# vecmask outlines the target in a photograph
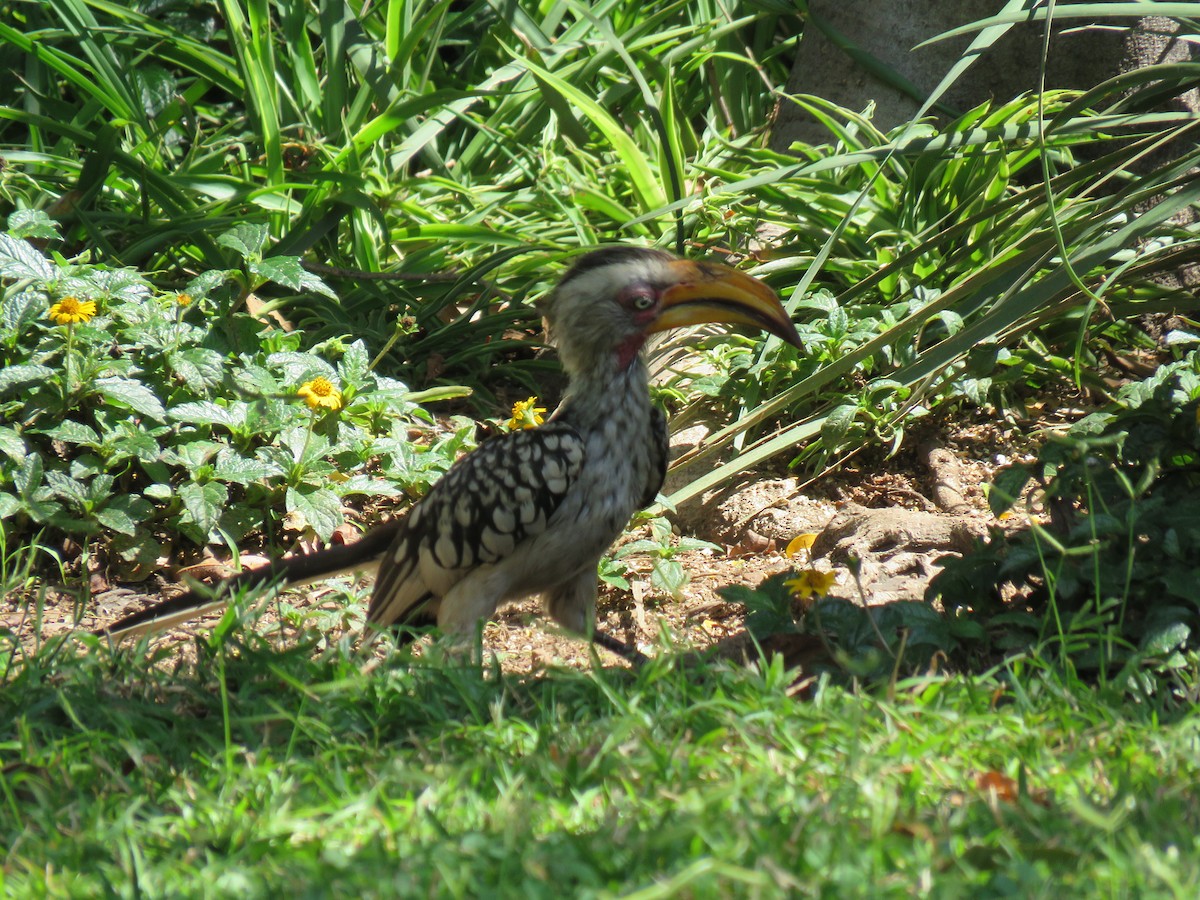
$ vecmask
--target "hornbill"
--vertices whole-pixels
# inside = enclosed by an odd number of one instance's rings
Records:
[[[653,503],[665,476],[668,451],[665,416],[651,403],[643,347],[651,333],[704,322],[739,324],[764,329],[799,347],[800,337],[773,291],[761,282],[723,265],[679,259],[661,250],[612,245],[581,255],[540,307],[570,384],[559,406],[542,426],[498,435],[456,462],[404,518],[370,532],[359,541],[236,575],[215,592],[195,590],[97,631],[112,636],[155,631],[222,605],[235,585],[273,580],[295,583],[353,569],[379,568],[367,616],[368,627],[435,625],[447,633],[467,633],[493,615],[499,605],[536,594],[543,596],[546,613],[559,624],[631,659],[641,655],[614,638],[593,632],[599,560],[637,510]]]

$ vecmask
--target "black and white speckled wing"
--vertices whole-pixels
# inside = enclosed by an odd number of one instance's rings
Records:
[[[476,567],[501,562],[524,542],[542,533],[579,475],[585,459],[584,441],[570,424],[552,420],[539,428],[507,433],[486,442],[456,464],[409,513],[388,553],[382,559],[368,613],[368,621],[384,627],[397,623],[421,625],[434,623],[437,601]]]
[[[666,417],[662,410],[657,407],[652,407],[650,437],[651,463],[649,479],[639,504],[639,509],[643,509],[653,504],[664,483],[669,461],[669,437]]]

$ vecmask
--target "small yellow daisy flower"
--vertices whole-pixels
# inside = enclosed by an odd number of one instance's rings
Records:
[[[80,300],[73,296],[66,296],[50,307],[49,316],[56,324],[65,325],[88,322],[97,314],[96,302],[89,300]]]
[[[517,401],[512,408],[512,416],[506,425],[512,430],[532,428],[543,424],[546,408],[536,406],[537,400],[536,396],[532,396],[523,401]]]
[[[788,579],[784,583],[796,598],[802,600],[826,596],[836,581],[836,574],[832,572],[821,572],[811,568],[800,571],[795,578]]]
[[[335,411],[342,407],[342,395],[329,380],[323,377],[319,377],[303,384],[299,389],[297,395],[304,399],[308,407],[314,409],[322,407]]]
[[[180,292],[176,294],[175,299],[176,304],[181,307],[186,307],[191,305],[193,301],[192,296],[184,292]]]

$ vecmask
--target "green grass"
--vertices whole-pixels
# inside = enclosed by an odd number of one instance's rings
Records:
[[[1028,659],[990,675],[918,679],[869,689],[818,683],[797,688],[782,666],[687,665],[679,652],[635,675],[623,670],[548,670],[536,677],[512,677],[452,663],[394,659],[364,675],[355,656],[336,646],[320,653],[237,631],[226,644],[198,642],[199,662],[180,664],[176,647],[153,651],[153,668],[137,653],[113,656],[88,638],[49,644],[7,671],[0,695],[0,841],[4,889],[12,895],[203,895],[806,896],[1060,896],[1063,889],[1108,896],[1186,896],[1200,874],[1200,717],[1193,708],[1112,702]],[[1000,772],[1021,785],[1016,798],[990,796],[977,779]]]

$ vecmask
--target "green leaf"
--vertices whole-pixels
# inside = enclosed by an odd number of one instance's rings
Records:
[[[355,495],[362,495],[374,497],[399,497],[405,494],[393,481],[366,474],[360,473],[338,484],[334,488],[340,497]]]
[[[218,236],[216,242],[235,251],[244,261],[254,262],[260,259],[262,250],[266,243],[269,233],[268,225],[262,224],[255,224],[245,223],[236,226],[232,229]]]
[[[146,518],[152,509],[145,501],[139,498],[126,495],[125,499],[118,497],[95,513],[95,518],[103,527],[125,535],[131,536],[136,533],[138,523]],[[123,499],[140,501],[146,508],[147,514],[136,518],[131,513],[128,504],[119,503]]]
[[[134,564],[144,572],[148,573],[155,570],[157,559],[165,553],[162,544],[151,534],[144,529],[136,529],[132,535],[117,534],[111,542],[111,547],[124,562]]]
[[[841,446],[850,430],[855,423],[859,408],[856,404],[842,404],[832,410],[827,417],[821,427],[821,439],[827,448],[836,448]]]
[[[105,435],[105,443],[109,445],[111,454],[109,461],[110,465],[134,456],[143,463],[155,463],[162,459],[162,450],[156,438],[145,431],[130,428],[119,433],[109,433]]]
[[[40,283],[52,280],[56,271],[48,260],[28,242],[0,233],[0,278],[19,281],[28,279]]]
[[[46,297],[40,290],[25,290],[7,297],[0,306],[0,323],[9,331],[20,332],[30,323],[40,318],[48,311],[49,307]]]
[[[245,423],[249,404],[239,401],[234,401],[227,407],[211,401],[196,401],[176,405],[170,408],[169,415],[171,419],[189,424],[220,425],[232,430],[241,429]]]
[[[236,270],[213,269],[204,272],[189,281],[183,291],[194,298],[204,297],[223,284],[236,274]]]
[[[656,559],[653,564],[651,579],[652,586],[669,594],[674,598],[679,599],[679,594],[682,589],[690,580],[688,575],[681,563],[673,559]]]
[[[170,484],[162,483],[149,484],[142,493],[145,497],[162,502],[168,501],[174,496],[175,492]]]
[[[206,541],[216,527],[228,500],[228,488],[219,482],[209,482],[202,484],[191,482],[179,486],[178,494],[184,505],[186,514],[181,518],[183,522],[193,524]]]
[[[710,550],[716,552],[723,552],[723,548],[718,544],[700,539],[683,536],[678,540],[677,549],[681,551]]]
[[[216,351],[202,347],[188,347],[168,354],[167,361],[171,368],[187,385],[191,390],[201,393],[222,383],[224,364],[224,357]]]
[[[337,368],[343,384],[357,388],[361,387],[370,374],[370,356],[363,342],[359,340],[349,346],[338,363]]]
[[[59,228],[57,223],[46,213],[39,209],[21,209],[13,212],[8,219],[7,226],[8,234],[17,239],[24,239],[31,238],[45,240],[54,240],[60,238]]]
[[[251,265],[251,271],[262,278],[297,291],[312,291],[336,300],[338,296],[322,279],[304,269],[298,257],[284,256],[273,256]]]
[[[297,389],[304,382],[318,376],[325,377],[335,383],[337,378],[334,368],[327,362],[314,354],[292,351],[282,351],[270,354],[267,360],[268,365],[283,370],[283,381]]]
[[[333,491],[301,484],[298,488],[288,487],[286,494],[286,507],[288,511],[300,514],[306,523],[323,542],[329,540],[335,529],[344,522],[340,499]]]
[[[166,410],[156,395],[140,382],[129,379],[114,376],[98,379],[94,383],[94,389],[107,399],[120,406],[125,406],[140,414],[161,422],[166,420]]]
[[[1032,470],[1030,466],[1019,464],[1014,464],[1004,468],[997,472],[993,480],[991,488],[988,493],[988,502],[993,514],[997,516],[1011,508],[1020,497],[1026,485],[1032,477]]]
[[[1173,650],[1186,644],[1192,631],[1189,626],[1182,621],[1165,623],[1151,632],[1146,634],[1141,643],[1140,649],[1149,654],[1159,656],[1167,654]],[[1186,615],[1185,611],[1180,610],[1181,616]]]
[[[42,460],[40,455],[35,453],[28,456],[13,474],[13,480],[20,497],[26,501],[33,499],[34,494],[43,484],[44,473]]]
[[[71,444],[81,444],[95,447],[99,445],[100,439],[96,431],[89,426],[71,419],[66,419],[54,427],[40,432],[49,438]]]
[[[754,588],[742,585],[731,585],[718,589],[718,594],[728,602],[744,604],[747,612],[745,626],[748,632],[757,639],[779,633],[793,633],[798,630],[795,619],[791,612],[792,604],[791,592],[783,582],[790,577],[794,577],[794,573],[781,573],[767,579]]]
[[[0,452],[7,456],[15,463],[21,463],[25,458],[28,451],[24,440],[14,428],[7,426],[0,426]]]
[[[70,502],[79,507],[83,506],[88,498],[88,493],[84,484],[77,480],[61,472],[50,470],[45,473],[45,481],[52,491],[53,495]]]
[[[236,484],[248,485],[270,477],[283,475],[283,470],[279,467],[269,463],[262,458],[246,458],[232,449],[225,449],[219,454],[214,468],[214,475],[223,481]]]
[[[0,519],[7,519],[15,515],[21,510],[22,506],[21,502],[14,496],[4,492],[0,492]]]
[[[614,559],[621,559],[634,554],[660,551],[662,548],[660,544],[654,541],[642,539],[623,544],[614,554]]]
[[[139,273],[128,269],[109,269],[92,272],[89,279],[93,288],[98,289],[110,297],[134,303],[143,303],[153,295],[153,289]]]
[[[53,376],[54,370],[45,366],[36,364],[18,364],[7,366],[0,370],[0,391],[16,385],[20,385],[48,380]]]

